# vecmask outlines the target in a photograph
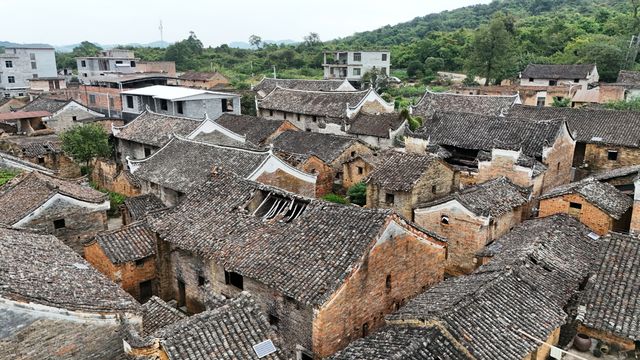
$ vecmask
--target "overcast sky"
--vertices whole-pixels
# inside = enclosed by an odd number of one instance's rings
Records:
[[[491,2],[488,0],[449,0],[445,1],[423,0],[319,0],[314,1],[294,0],[230,0],[226,1],[166,0],[112,0],[106,1],[84,0],[0,0],[3,15],[0,21],[0,40],[22,43],[48,43],[52,45],[65,45],[87,40],[104,44],[147,43],[160,40],[158,27],[161,19],[164,26],[164,39],[172,43],[188,36],[189,31],[194,31],[206,46],[246,40],[253,33],[265,39],[276,40],[290,39],[298,41],[309,32],[318,32],[323,41],[346,36],[356,32],[370,30],[386,25],[407,21],[415,17],[474,4]]]

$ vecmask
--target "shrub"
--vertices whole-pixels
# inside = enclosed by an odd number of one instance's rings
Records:
[[[0,186],[1,186],[8,182],[19,174],[20,172],[18,171],[6,169],[0,169]]]
[[[341,204],[348,204],[348,202],[345,198],[341,196],[336,194],[331,193],[322,197],[323,200],[330,202]]]
[[[358,205],[363,206],[366,204],[366,184],[362,182],[358,182],[360,183],[355,184],[348,189],[347,194],[348,197],[351,202]]]

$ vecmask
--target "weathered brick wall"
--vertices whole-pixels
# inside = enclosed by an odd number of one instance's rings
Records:
[[[569,208],[570,202],[578,203],[582,205],[579,215],[575,217],[596,233],[600,235],[604,235],[613,228],[613,219],[601,210],[593,205],[577,194],[567,194],[549,199],[541,199],[539,205],[539,217],[544,217],[560,213],[569,213]]]
[[[333,186],[335,175],[333,168],[315,156],[311,156],[303,163],[299,164],[297,168],[308,173],[317,174],[315,197],[319,198],[333,191]]]
[[[567,131],[563,131],[551,148],[547,150],[546,157],[544,154],[542,161],[549,168],[544,173],[544,177],[542,189],[542,193],[544,193],[551,188],[571,182],[573,159],[575,148],[575,142]]]
[[[95,161],[93,169],[91,173],[91,180],[101,188],[124,195],[128,197],[136,196],[142,193],[139,185],[132,182],[128,176],[126,176],[125,171],[120,169],[116,163],[110,160],[98,159],[100,160]]]
[[[46,167],[50,169],[58,171],[57,176],[65,178],[77,178],[81,176],[80,166],[74,161],[69,157],[63,153],[51,153],[44,156],[43,160],[36,157],[32,158],[25,158],[29,161]]]
[[[632,211],[632,215],[630,223],[630,232],[634,234],[640,234],[640,201],[638,200],[634,200],[633,208]]]
[[[413,197],[411,193],[386,190],[378,185],[371,182],[367,184],[366,199],[366,208],[382,208],[395,209],[400,214],[408,219],[412,219],[412,212],[413,214],[412,203]],[[386,194],[393,194],[393,203],[386,203]]]
[[[365,112],[370,114],[383,113],[387,113],[388,111],[386,107],[381,103],[378,101],[366,101],[362,106],[360,110],[360,111]]]
[[[171,265],[169,282],[172,288],[173,299],[178,299],[179,295],[178,280],[181,280],[185,285],[185,292],[186,296],[185,303],[188,313],[198,313],[204,310],[205,291],[203,287],[198,284],[198,276],[203,276],[206,280],[210,282],[212,272],[210,266],[201,259],[189,252],[184,250],[176,249],[171,252]]]
[[[352,157],[359,155],[369,154],[373,153],[373,150],[365,144],[358,142],[356,142],[346,149],[335,159],[331,165],[333,167],[334,171],[342,173],[343,169],[343,163]]]
[[[60,112],[50,119],[44,122],[48,127],[53,129],[57,132],[61,132],[69,129],[73,127],[82,124],[77,121],[94,118],[94,115],[87,111],[83,109],[78,107],[75,103],[70,103],[76,106],[70,107]],[[75,122],[73,119],[74,115],[76,118]]]
[[[322,357],[327,356],[345,347],[351,342],[363,336],[363,327],[366,323],[370,333],[384,325],[384,315],[390,313],[427,288],[443,280],[444,274],[445,248],[441,246],[437,246],[417,240],[414,235],[406,233],[388,239],[374,247],[367,255],[363,263],[346,281],[336,294],[317,311],[313,327],[313,352]]]
[[[362,181],[370,174],[373,169],[371,165],[360,158],[359,158],[349,162],[343,164],[343,180],[342,184],[345,191],[354,185]],[[363,173],[361,174],[358,173],[358,167],[362,168]]]
[[[586,169],[593,172],[616,169],[618,168],[640,164],[640,148],[623,147],[592,144],[586,144],[584,161],[588,166]],[[610,150],[617,151],[617,160],[608,160],[608,151]]]
[[[257,178],[256,181],[267,185],[271,185],[294,193],[309,197],[314,197],[316,194],[316,187],[314,183],[306,182],[301,179],[291,175],[279,169],[272,173],[264,173]]]

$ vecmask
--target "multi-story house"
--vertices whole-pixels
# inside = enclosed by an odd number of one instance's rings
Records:
[[[362,80],[362,76],[374,68],[379,70],[384,74],[389,74],[391,65],[389,51],[381,50],[383,51],[336,51],[324,52],[324,57],[323,66],[325,79],[346,79],[352,81],[358,81]]]
[[[40,78],[57,78],[57,72],[54,48],[47,45],[43,46],[37,46],[17,46],[0,49],[0,92],[4,98],[22,96],[26,96],[29,85],[29,80]]]
[[[80,81],[84,83],[89,83],[94,81],[98,78],[107,75],[119,74],[146,73],[163,73],[172,76],[176,76],[175,63],[171,61],[153,62],[143,61],[135,57],[134,51],[123,49],[102,50],[98,56],[76,58],[77,65]]]

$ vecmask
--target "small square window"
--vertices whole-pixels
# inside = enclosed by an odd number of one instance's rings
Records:
[[[394,204],[395,198],[394,194],[390,193],[386,193],[385,196],[385,203],[390,204]]]
[[[313,122],[317,122],[317,117],[316,116],[312,116],[312,120]]]
[[[8,60],[6,61],[5,62],[5,67],[8,68],[12,68],[13,66],[13,65],[12,61]]]
[[[206,281],[205,277],[204,277],[200,275],[198,277],[198,286],[203,286],[205,285]]]
[[[549,86],[555,86],[557,85],[557,81],[555,80],[549,80]]]
[[[353,71],[353,75],[357,76],[361,75],[361,69],[359,68],[354,68]]]
[[[86,62],[87,61],[83,60],[81,62],[81,67],[86,67]]]
[[[167,111],[168,109],[168,104],[167,100],[161,99],[160,102],[160,106],[161,110]]]
[[[92,94],[90,94],[89,97],[89,104],[94,105],[96,104],[96,96]]]
[[[239,274],[238,273],[225,271],[225,284],[234,286],[235,287],[241,290],[243,290],[243,276]]]
[[[609,161],[617,161],[618,157],[618,151],[614,150],[608,150],[607,153],[607,157]]]
[[[356,151],[351,151],[350,155],[351,157],[355,157],[356,155]]]
[[[432,185],[431,190],[432,194],[436,194],[437,192],[437,185]]]
[[[358,62],[362,61],[361,60],[361,53],[354,53],[353,56],[353,61]]]
[[[140,267],[144,266],[145,262],[145,259],[137,259],[139,260],[135,260],[135,263],[136,267]]]
[[[38,157],[38,164],[44,164],[45,162],[45,158],[43,157]]]
[[[388,55],[386,54],[382,54],[382,61],[387,61]]]
[[[529,82],[534,82],[534,78],[529,78]]]
[[[54,223],[54,229],[62,229],[66,227],[65,220],[66,219],[57,219],[59,220],[54,220],[53,225]]]
[[[7,79],[8,83],[15,83],[15,77],[13,76],[8,76]]]
[[[77,121],[77,116],[72,116],[72,120],[75,121]]]
[[[32,74],[32,78],[35,79],[39,78],[38,77],[38,74]]]
[[[136,62],[134,61],[130,61],[130,66],[132,67],[136,67]]]
[[[35,53],[30,53],[30,60],[35,61],[36,59]]]
[[[364,173],[364,168],[359,166],[357,168],[357,172],[360,176],[361,175]]]
[[[580,79],[574,79],[573,83],[574,82],[575,83],[579,83]]]

